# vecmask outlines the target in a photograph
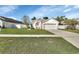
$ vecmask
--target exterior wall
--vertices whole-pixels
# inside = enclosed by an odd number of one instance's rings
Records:
[[[36,29],[41,29],[41,24],[42,26],[41,21],[37,21],[33,23],[33,27]],[[36,24],[37,23],[39,24]]]
[[[37,29],[41,29],[41,25],[42,25],[40,21],[39,22],[38,26],[37,24],[36,27]]]
[[[35,29],[42,29],[43,27],[43,23],[49,20],[40,19],[36,19],[38,20],[32,20],[32,24]],[[36,25],[37,21],[39,23],[40,24]]]
[[[51,19],[46,22],[42,24],[44,24],[43,28],[44,26],[44,29],[53,29],[57,30],[58,28],[58,26],[59,22],[53,19]]]
[[[3,26],[6,28],[17,28],[14,23],[7,22],[3,21]]]
[[[43,23],[41,26],[42,29],[45,29],[45,27]]]
[[[0,21],[0,25],[2,28],[3,24],[2,20],[0,20]]]
[[[21,28],[21,24],[15,24],[16,28],[20,28],[19,29]]]
[[[58,28],[58,24],[44,24],[43,26],[44,28],[42,29],[53,29],[57,30]]]
[[[7,28],[20,28],[18,29],[23,28],[27,28],[25,24],[21,24],[8,22],[3,21],[3,25]]]
[[[76,29],[79,29],[79,25],[76,25]]]
[[[32,24],[34,29],[36,29],[36,28],[35,24],[37,23],[34,23]]]
[[[21,28],[26,28],[28,27],[24,24],[21,24]]]
[[[20,28],[18,29],[22,28],[26,28],[28,27],[24,24],[15,24],[17,28]]]
[[[67,25],[58,25],[58,29],[66,29],[67,27]]]
[[[60,25],[59,24],[58,29],[66,29],[68,25]],[[76,25],[76,29],[79,29],[79,25]]]

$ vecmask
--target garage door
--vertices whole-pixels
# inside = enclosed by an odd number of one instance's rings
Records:
[[[45,24],[45,29],[57,29],[57,26],[55,25],[49,25]]]

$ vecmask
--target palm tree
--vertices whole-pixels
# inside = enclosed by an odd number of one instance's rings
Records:
[[[61,22],[67,19],[65,16],[57,16],[57,17],[53,19],[56,19],[58,22],[59,20],[59,25],[61,25]]]

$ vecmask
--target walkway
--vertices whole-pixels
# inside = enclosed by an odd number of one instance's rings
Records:
[[[21,35],[17,34],[0,34],[0,37],[60,37],[57,35],[25,35],[21,34],[23,35],[19,34]]]
[[[48,31],[53,33],[64,38],[66,40],[78,48],[79,48],[79,34],[70,32],[65,31],[61,30],[48,30]]]

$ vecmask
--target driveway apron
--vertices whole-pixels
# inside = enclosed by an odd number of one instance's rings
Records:
[[[67,41],[74,45],[75,47],[79,48],[79,34],[66,31],[60,30],[55,30],[49,29],[48,31],[53,33],[63,38]]]

